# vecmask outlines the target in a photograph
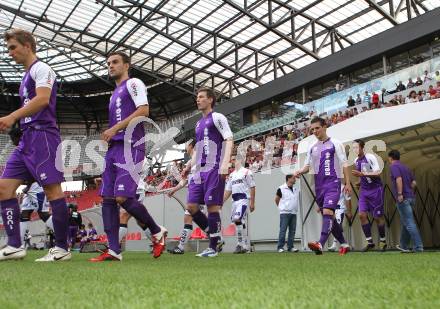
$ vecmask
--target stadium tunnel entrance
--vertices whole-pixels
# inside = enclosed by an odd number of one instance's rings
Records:
[[[399,243],[400,231],[400,220],[394,198],[391,192],[391,185],[387,155],[391,149],[398,149],[401,154],[401,161],[413,171],[417,182],[416,197],[416,205],[414,209],[415,220],[420,230],[425,248],[440,248],[440,242],[440,99],[427,102],[415,103],[375,110],[368,111],[329,128],[327,132],[329,136],[339,140],[349,149],[349,164],[353,164],[355,156],[350,147],[353,141],[357,139],[364,139],[367,143],[366,148],[367,152],[373,152],[382,159],[383,165],[382,180],[384,184],[384,204],[387,229],[387,241],[390,247],[394,247]],[[301,208],[300,212],[303,248],[310,241],[319,239],[321,224],[321,216],[314,210],[317,206],[315,201],[313,175],[304,175],[300,181],[301,195]],[[345,235],[355,249],[360,249],[366,244],[359,220],[357,203],[359,191],[353,186],[352,201],[353,220],[344,224]],[[303,166],[308,146],[317,139],[313,136],[309,136],[300,143],[298,150],[299,164]],[[371,217],[373,240],[378,241],[377,229]]]

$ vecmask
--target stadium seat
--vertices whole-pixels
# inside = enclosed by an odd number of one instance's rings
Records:
[[[142,238],[140,231],[139,233],[138,231],[135,235],[135,236],[134,240],[141,240]]]
[[[203,233],[201,229],[198,226],[193,232],[190,237],[190,239],[206,239],[208,238],[205,233]]]
[[[222,231],[222,235],[225,236],[235,236],[236,232],[236,228],[235,224],[230,224],[227,228]]]

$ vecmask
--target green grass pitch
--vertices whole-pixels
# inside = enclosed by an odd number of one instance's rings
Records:
[[[316,256],[310,253],[258,253],[242,255],[222,254],[216,258],[204,259],[196,258],[191,252],[179,257],[166,254],[156,260],[146,253],[134,252],[125,252],[123,262],[90,263],[86,260],[95,255],[74,253],[72,261],[44,264],[32,262],[45,253],[31,251],[23,261],[9,261],[0,263],[0,309],[17,308],[260,308],[440,308],[440,254],[435,252],[419,254],[401,254],[396,252],[376,253],[351,253],[342,257],[332,253]]]

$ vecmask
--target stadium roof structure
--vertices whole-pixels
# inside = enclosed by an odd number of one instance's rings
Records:
[[[194,108],[193,96],[197,87],[206,86],[215,88],[222,97],[227,99],[239,95],[415,17],[440,6],[440,0],[211,0],[38,0],[3,0],[0,4],[0,34],[10,28],[20,28],[32,31],[38,40],[38,57],[51,65],[58,75],[65,93],[84,97],[108,95],[113,87],[107,76],[105,56],[112,51],[123,50],[131,55],[134,75],[140,77],[150,88],[153,113],[165,117]],[[19,82],[23,74],[23,69],[12,62],[2,44],[0,48],[0,80],[2,92],[16,93],[17,87],[8,87]]]

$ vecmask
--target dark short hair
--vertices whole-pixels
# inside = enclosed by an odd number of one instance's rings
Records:
[[[318,123],[319,122],[321,126],[325,126],[326,124],[326,122],[324,118],[318,117],[316,117],[311,120],[311,124],[316,123]]]
[[[36,53],[36,43],[35,39],[32,34],[32,33],[25,30],[19,29],[13,29],[6,31],[4,34],[4,40],[7,41],[11,39],[14,39],[22,45],[29,44],[33,53]]]
[[[365,145],[365,144],[364,140],[361,139],[358,139],[354,141],[359,144],[359,146],[363,149]]]
[[[397,150],[391,150],[388,154],[388,156],[394,160],[400,160],[400,152]]]
[[[291,177],[292,179],[293,175],[291,174],[289,174],[285,176],[286,183]]]
[[[107,59],[112,56],[118,55],[119,56],[122,58],[123,63],[127,63],[127,64],[131,65],[131,58],[125,53],[121,51],[114,51],[116,52],[112,52],[107,55]]]
[[[212,103],[211,107],[215,107],[214,106],[216,102],[216,96],[214,90],[211,88],[205,87],[201,87],[203,88],[198,89],[197,94],[201,92],[205,92],[208,98],[211,98],[213,100]]]

